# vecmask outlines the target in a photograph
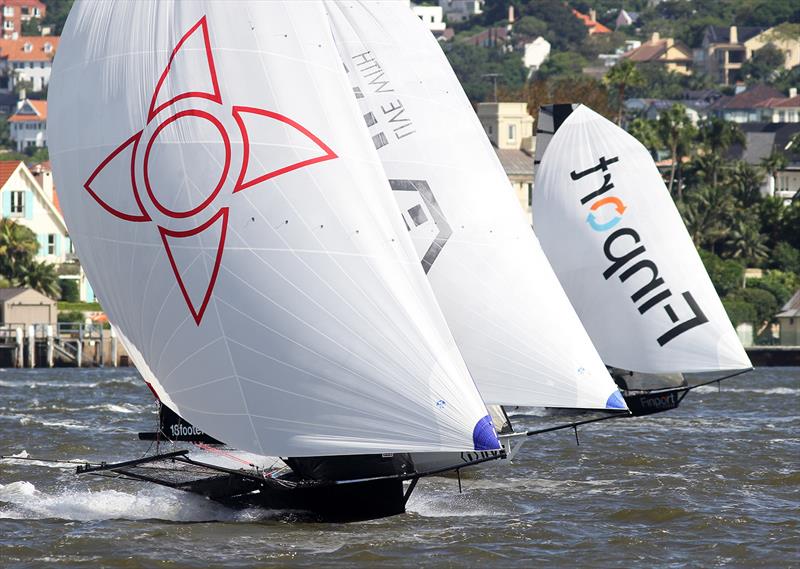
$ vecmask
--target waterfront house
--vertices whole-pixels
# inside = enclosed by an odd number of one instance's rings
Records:
[[[533,169],[533,152],[534,148],[533,117],[527,112],[527,104],[523,102],[478,103],[478,117],[486,133],[490,140],[523,209],[531,222],[531,204],[534,174]]]
[[[25,163],[18,160],[0,161],[0,217],[12,219],[29,228],[36,234],[39,245],[37,260],[57,264],[64,263],[72,252],[72,247],[63,218],[54,203],[51,195],[47,195]]]
[[[47,101],[24,99],[18,103],[18,107],[12,116],[8,119],[11,139],[15,144],[17,151],[21,152],[30,147],[42,148],[46,146],[47,112]]]
[[[50,324],[55,325],[57,320],[57,305],[56,301],[30,288],[0,288],[0,324],[7,327],[17,325],[25,328],[30,325]]]
[[[780,327],[780,345],[800,346],[800,289],[798,289],[792,297],[782,308],[776,317]]]

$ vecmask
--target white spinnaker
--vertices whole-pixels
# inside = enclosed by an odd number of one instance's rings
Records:
[[[511,405],[594,408],[625,408],[621,397],[558,282],[526,220],[499,161],[438,43],[404,2],[328,2],[328,8],[335,40],[384,168],[435,293],[468,366],[486,402]]]
[[[675,206],[647,150],[636,139],[586,106],[579,106],[558,126],[538,165],[533,199],[534,229],[563,286],[605,363],[623,369],[652,373],[750,369],[751,364],[727,316]]]
[[[50,88],[49,144],[64,212],[81,261],[109,315],[157,390],[163,389],[176,412],[212,436],[245,450],[265,455],[299,456],[411,451],[460,451],[497,445],[488,415],[423,274],[354,101],[321,4],[302,2],[161,2],[76,2],[69,17],[56,60]]]

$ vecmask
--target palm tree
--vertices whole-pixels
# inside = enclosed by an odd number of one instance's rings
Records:
[[[39,248],[35,233],[23,225],[16,223],[13,219],[3,218],[0,222],[0,275],[12,282],[20,275],[22,268],[31,263]]]
[[[45,262],[33,261],[22,269],[20,276],[16,280],[16,285],[29,287],[53,299],[59,299],[61,291],[58,276],[53,265]]]
[[[692,153],[692,144],[696,130],[686,112],[686,108],[679,104],[674,104],[671,108],[660,115],[657,122],[659,135],[664,145],[669,149],[672,162],[668,187],[671,194],[676,176],[676,172],[683,157]],[[682,187],[678,183],[677,190],[677,200],[682,201]]]
[[[773,182],[776,182],[777,173],[786,167],[788,163],[787,157],[783,153],[773,150],[769,156],[762,158],[761,162],[761,166],[767,176],[772,178]]]
[[[705,152],[709,155],[716,155],[721,161],[724,157],[725,152],[733,145],[737,144],[742,146],[746,146],[746,138],[740,127],[735,123],[724,120],[718,117],[710,117],[702,120],[698,126],[698,138]],[[716,186],[718,182],[718,170],[713,170],[711,184]]]
[[[627,130],[630,134],[636,138],[650,151],[651,154],[655,159],[659,141],[658,133],[654,122],[646,119],[637,117],[628,123]]]
[[[748,219],[737,219],[729,234],[726,244],[731,249],[733,258],[740,258],[757,264],[768,256],[769,251],[766,245],[766,236],[760,233],[756,225],[752,223],[748,223]]]
[[[617,103],[618,107],[617,124],[620,125],[622,121],[625,97],[625,91],[627,87],[632,87],[643,86],[645,82],[644,78],[634,63],[628,59],[623,59],[616,64],[606,75],[603,80],[607,86],[617,89]]]
[[[703,185],[689,195],[687,200],[678,204],[685,224],[696,247],[707,246],[714,252],[716,243],[728,238],[734,207],[733,200],[724,188],[707,185]]]
[[[758,170],[754,167],[743,161],[737,161],[729,172],[728,177],[732,191],[734,196],[741,205],[748,208],[753,206],[758,203],[760,196],[761,176]]]

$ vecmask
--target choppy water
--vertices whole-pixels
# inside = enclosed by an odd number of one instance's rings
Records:
[[[474,477],[464,480],[464,494],[458,494],[456,480],[441,478],[421,480],[404,516],[346,525],[296,524],[276,520],[272,512],[259,510],[233,511],[191,495],[129,482],[75,477],[71,469],[25,463],[0,463],[0,567],[150,567],[164,563],[173,567],[320,566],[360,567],[477,566],[518,567],[800,567],[800,368],[766,368],[726,382],[720,394],[715,387],[702,388],[689,395],[679,410],[648,418],[610,421],[581,428],[581,447],[567,431],[539,436],[525,446],[513,464],[499,463],[482,467]],[[149,392],[132,369],[111,370],[0,370],[0,454],[28,452],[31,456],[93,460],[130,458],[141,455],[146,447],[134,437],[137,431],[152,429],[156,420]]]

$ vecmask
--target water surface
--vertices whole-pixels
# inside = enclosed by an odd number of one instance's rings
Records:
[[[485,465],[463,481],[464,492],[459,494],[455,478],[422,479],[405,515],[363,523],[334,525],[290,523],[274,512],[255,509],[238,512],[181,492],[129,482],[74,476],[72,469],[27,463],[0,463],[0,567],[151,567],[162,563],[176,567],[320,566],[345,567],[491,566],[506,567],[800,567],[800,368],[763,368],[724,383],[721,393],[714,387],[703,387],[690,394],[678,410],[648,418],[608,421],[580,428],[580,447],[569,430],[532,438],[511,465],[506,462]],[[0,370],[0,454],[27,453],[31,456],[91,460],[119,460],[142,456],[149,445],[136,440],[136,432],[155,428],[156,418],[151,395],[133,368],[116,369]],[[539,427],[541,418],[527,417],[520,426]]]

